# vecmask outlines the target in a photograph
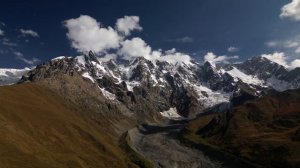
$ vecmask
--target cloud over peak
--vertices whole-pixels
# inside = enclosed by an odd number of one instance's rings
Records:
[[[299,67],[300,67],[300,59],[298,59],[290,60],[292,59],[288,57],[285,53],[281,52],[275,52],[271,54],[262,54],[261,56],[268,59],[272,61],[289,69],[293,69]]]
[[[120,50],[119,49],[119,54],[124,56],[123,59],[129,60],[133,58],[131,57],[144,57],[147,59],[151,59],[151,47],[146,44],[145,41],[140,38],[137,38],[137,37],[130,40],[124,40],[126,41],[122,42],[122,46]]]
[[[154,61],[164,61],[168,62],[172,64],[182,63],[189,64],[192,58],[188,55],[183,53],[177,52],[175,48],[166,51],[158,50],[152,50],[152,49],[149,45],[145,43],[145,41],[140,38],[137,37],[130,40],[126,40],[122,42],[122,46],[119,51],[119,55],[123,57],[122,58],[126,60],[130,60],[137,57],[143,57],[149,60]]]
[[[282,7],[280,17],[283,18],[290,18],[292,20],[296,21],[300,21],[300,0],[291,0],[293,1],[287,4]]]
[[[184,53],[179,52],[178,53],[174,47],[173,49],[165,51],[165,53],[160,55],[161,56],[157,59],[161,61],[166,61],[172,64],[182,63],[189,64],[191,61],[192,60],[190,56]]]
[[[288,67],[287,60],[287,58],[283,52],[275,52],[271,54],[262,54],[261,56],[270,60],[276,63],[285,67]]]
[[[299,67],[300,67],[300,59],[295,59],[297,60],[292,61],[290,65],[290,68],[293,69]]]
[[[137,57],[143,57],[147,59],[152,61],[156,60],[167,61],[171,63],[175,64],[179,62],[190,63],[191,59],[189,55],[182,53],[178,52],[174,49],[167,51],[158,50],[154,50],[142,39],[138,37],[134,37],[130,39],[127,39],[131,32],[137,30],[141,32],[142,28],[139,24],[139,16],[126,16],[122,18],[117,19],[116,23],[115,28],[109,27],[103,27],[100,22],[93,18],[87,15],[81,15],[80,17],[67,20],[63,22],[64,26],[68,29],[67,36],[71,43],[71,46],[77,50],[78,52],[85,53],[91,50],[98,54],[103,55],[100,59],[104,60],[115,59],[119,57],[122,59],[129,60],[133,59]]]
[[[229,63],[230,60],[235,59],[239,59],[239,56],[225,56],[227,55],[222,56],[218,56],[216,55],[212,52],[208,52],[204,57],[204,61],[205,61],[209,62],[213,64],[220,63]]]

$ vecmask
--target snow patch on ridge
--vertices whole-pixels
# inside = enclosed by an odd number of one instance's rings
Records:
[[[128,91],[129,91],[133,92],[133,88],[140,85],[140,82],[136,81],[130,81],[132,82],[126,81],[126,83]]]
[[[237,69],[238,68],[233,67],[233,69],[228,71],[224,71],[226,72],[230,75],[236,80],[235,83],[239,79],[245,83],[255,85],[261,85],[259,86],[263,85],[264,81],[261,80],[256,77],[257,76],[248,75],[244,73]]]
[[[183,117],[179,115],[176,108],[174,107],[175,108],[170,108],[169,110],[161,112],[159,113],[164,117],[170,119],[179,119],[183,118]]]
[[[50,61],[54,61],[64,59],[68,57],[64,56],[60,56],[55,58],[54,58]]]
[[[107,91],[103,88],[100,88],[102,92],[102,93],[107,99],[112,100],[116,100],[116,96],[113,94]]]
[[[92,81],[94,84],[95,82],[95,81],[92,76],[90,76],[88,72],[84,72],[82,75],[83,77],[88,79]]]
[[[78,71],[81,71],[86,68],[85,67],[86,62],[84,56],[78,56],[76,57],[75,58],[76,63],[75,67],[78,68]]]
[[[198,85],[200,86],[193,86],[194,90],[196,91],[198,96],[200,97],[198,99],[201,103],[202,101],[205,108],[213,107],[213,106],[218,104],[225,103],[229,102],[231,98],[231,93],[227,93],[220,91],[213,91],[207,87],[202,85]]]

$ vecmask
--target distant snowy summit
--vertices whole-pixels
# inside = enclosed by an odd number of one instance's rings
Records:
[[[29,68],[19,69],[7,69],[5,68],[1,69],[0,67],[0,86],[5,85],[11,85],[17,83],[21,79],[23,75],[27,73],[27,72],[31,70]]]

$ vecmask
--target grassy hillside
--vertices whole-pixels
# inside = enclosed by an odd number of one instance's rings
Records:
[[[190,122],[185,129],[184,134],[185,139],[197,144],[202,144],[221,151],[226,151],[235,155],[264,166],[265,167],[300,167],[300,90],[280,93],[275,93],[271,95],[260,98],[256,100],[247,102],[244,104],[234,108],[225,114],[221,115],[210,115],[202,116]]]
[[[28,83],[19,85],[0,87],[0,168],[35,168],[40,168],[69,167],[73,168],[82,167],[88,168],[111,167],[135,167],[127,162],[124,153],[118,146],[118,142],[116,138],[109,135],[109,131],[93,121],[81,116],[80,113],[76,112],[70,108],[72,105],[64,103],[66,101],[53,92],[42,86],[32,83]]]

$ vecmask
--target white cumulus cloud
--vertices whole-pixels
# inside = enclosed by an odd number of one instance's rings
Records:
[[[165,53],[161,55],[157,59],[161,61],[166,61],[172,64],[182,63],[189,64],[191,60],[191,57],[189,55],[179,52],[178,53],[174,47],[173,49],[165,51]]]
[[[25,30],[27,29],[20,29],[21,34],[24,36],[30,36],[35,37],[39,37],[39,34],[35,31],[29,29]]]
[[[179,52],[174,49],[166,51],[158,50],[154,50],[142,39],[138,37],[135,37],[131,39],[126,39],[131,32],[135,30],[142,30],[142,28],[139,24],[139,17],[135,16],[126,16],[117,20],[116,24],[115,29],[111,27],[104,27],[95,19],[89,16],[85,15],[81,15],[80,17],[67,20],[63,22],[65,27],[68,29],[67,36],[71,43],[72,47],[76,49],[79,52],[85,53],[91,50],[98,54],[103,56],[98,59],[103,61],[107,61],[113,59],[120,58],[126,60],[130,60],[139,57],[143,57],[149,60],[154,61],[160,60],[165,61],[174,64],[183,62],[189,65],[191,58],[189,55]]]
[[[137,57],[143,57],[149,60],[154,61],[166,61],[170,63],[171,64],[182,63],[189,64],[192,58],[188,55],[183,53],[177,52],[175,48],[163,52],[162,50],[152,50],[150,46],[149,45],[145,43],[145,41],[140,38],[134,38],[130,40],[125,40],[122,44],[122,46],[119,52],[123,59],[130,60]]]
[[[300,21],[300,0],[291,0],[293,1],[287,4],[282,7],[280,17],[283,18],[289,18],[295,21]]]
[[[233,59],[237,59],[240,57],[236,56],[218,56],[216,55],[212,52],[208,52],[204,57],[204,61],[207,61],[213,64],[220,63],[230,63],[228,62]]]
[[[93,18],[87,15],[81,15],[80,17],[71,19],[64,21],[64,25],[68,30],[67,36],[71,42],[72,47],[76,49],[77,51],[82,52],[86,52],[90,50],[95,51],[93,52],[99,53],[105,51],[105,50],[119,47],[119,43],[121,39],[121,38],[118,34],[112,27],[108,27],[106,28],[102,27],[100,23],[98,22]]]
[[[141,38],[137,38],[137,37],[130,40],[124,40],[126,41],[122,42],[122,46],[119,52],[119,54],[123,55],[124,56],[123,59],[129,60],[133,58],[134,57],[144,57],[147,59],[151,59],[151,51],[152,51],[151,47],[146,44]]]
[[[139,24],[139,17],[137,16],[124,16],[123,18],[119,18],[116,23],[116,28],[119,32],[124,33],[125,36],[130,35],[131,31],[136,30],[137,30],[141,31],[142,29],[142,28]]]

